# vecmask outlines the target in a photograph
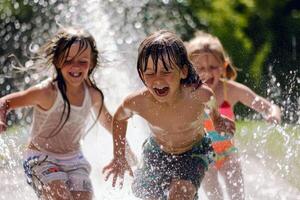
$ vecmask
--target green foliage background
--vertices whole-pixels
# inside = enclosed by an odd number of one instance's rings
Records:
[[[141,22],[145,34],[162,28],[173,29],[185,40],[191,39],[196,31],[200,29],[207,31],[219,37],[234,63],[240,70],[237,80],[247,85],[256,92],[271,99],[282,107],[284,119],[289,122],[295,122],[299,121],[300,77],[299,73],[300,55],[300,2],[296,0],[181,0],[145,0],[136,18],[131,20],[127,18],[138,3],[142,4],[138,0],[134,3],[121,0],[101,0],[99,5],[110,6],[106,11],[119,15],[115,8],[122,6],[125,10],[122,22],[124,29],[119,31],[130,36],[128,23]],[[24,81],[19,85],[7,78],[3,85],[3,77],[11,72],[7,63],[7,55],[14,53],[24,63],[28,54],[28,48],[32,42],[40,44],[57,30],[56,15],[69,13],[67,5],[70,1],[62,0],[0,0],[0,67],[0,82],[1,96],[10,93],[13,89],[24,85]],[[250,110],[237,106],[237,113],[243,116],[247,116]],[[17,79],[22,80],[25,75],[18,75]],[[82,5],[79,0],[72,0],[79,2],[78,6]],[[11,84],[11,88],[6,87]]]
[[[299,53],[300,47],[299,43],[300,39],[300,2],[296,0],[287,0],[283,1],[273,0],[182,0],[173,1],[169,1],[150,1],[144,10],[154,12],[160,8],[164,8],[165,18],[158,10],[152,17],[144,18],[145,28],[154,23],[161,28],[166,28],[164,21],[169,20],[174,20],[175,26],[175,30],[181,35],[184,40],[188,40],[192,38],[195,32],[200,29],[219,37],[235,66],[240,69],[237,81],[245,84],[262,96],[267,96],[283,108],[283,117],[286,121],[295,122],[299,119],[299,103],[297,103],[300,92],[300,57]],[[246,116],[250,111],[244,107],[237,106],[237,113]]]

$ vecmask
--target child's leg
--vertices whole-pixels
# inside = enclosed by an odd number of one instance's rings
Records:
[[[91,200],[93,196],[94,195],[90,192],[80,192],[76,191],[78,192],[73,191],[75,192],[72,191],[71,193],[74,200]]]
[[[88,200],[92,199],[92,189],[91,182],[89,176],[91,168],[89,164],[86,160],[81,153],[79,153],[70,158],[66,159],[58,159],[40,152],[32,150],[28,150],[27,154],[28,154],[23,166],[26,174],[28,183],[31,185],[39,197],[46,200],[61,200],[66,199],[71,200],[75,199]]]
[[[73,200],[73,198],[67,186],[64,181],[58,180],[56,180],[44,185],[43,187],[41,196],[40,196],[42,200]]]
[[[91,167],[87,160],[82,156],[84,155],[78,154],[80,155],[76,158],[69,161],[65,161],[63,168],[67,173],[68,177],[68,186],[71,192],[72,196],[74,200],[91,200],[93,196],[93,190],[91,181],[89,177],[91,169]]]
[[[239,157],[238,154],[232,154],[229,158],[224,164],[220,171],[225,179],[226,187],[229,197],[233,200],[243,200],[245,199],[244,192],[244,184],[241,166],[239,161]]]
[[[168,200],[193,200],[196,194],[197,190],[197,189],[191,181],[185,180],[173,180],[171,183],[169,191]]]
[[[222,189],[219,183],[218,178],[218,171],[214,166],[210,166],[208,170],[205,174],[204,179],[202,183],[204,191],[209,200],[221,200],[225,199],[223,197]]]

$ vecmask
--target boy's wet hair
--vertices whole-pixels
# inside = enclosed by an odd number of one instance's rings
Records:
[[[224,49],[222,44],[218,38],[208,33],[202,31],[198,31],[197,33],[196,31],[195,37],[192,39],[186,44],[188,52],[189,58],[190,58],[195,55],[202,53],[210,53],[223,63],[227,63],[226,71],[224,79],[225,78],[235,80],[237,76],[237,70],[233,65],[231,60]]]
[[[54,82],[57,82],[58,88],[62,95],[64,102],[64,106],[61,117],[60,124],[56,127],[58,127],[54,134],[49,137],[51,137],[57,134],[62,128],[69,118],[70,114],[70,103],[66,93],[67,90],[65,81],[61,72],[61,69],[69,54],[71,46],[75,43],[79,43],[79,48],[77,53],[75,57],[86,51],[90,45],[91,49],[91,66],[88,72],[86,83],[100,92],[102,98],[102,102],[104,102],[104,96],[101,90],[97,87],[94,79],[93,74],[96,68],[99,64],[99,53],[96,46],[96,42],[92,35],[83,29],[71,27],[65,27],[58,31],[56,35],[43,46],[40,50],[40,57],[44,57],[46,65],[55,67],[56,75]],[[98,114],[97,120],[102,110],[102,105]]]
[[[198,88],[201,84],[201,81],[199,77],[196,73],[188,57],[186,49],[181,39],[177,37],[174,33],[166,30],[161,30],[153,33],[143,40],[139,47],[138,52],[137,70],[141,79],[145,84],[142,74],[146,71],[149,58],[150,56],[153,61],[154,65],[154,71],[157,73],[158,61],[161,61],[165,69],[168,71],[175,66],[182,70],[185,66],[187,68],[188,74],[186,78],[181,80],[181,84],[190,85],[196,85]]]

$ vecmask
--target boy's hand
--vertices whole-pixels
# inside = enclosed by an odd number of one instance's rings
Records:
[[[222,115],[218,115],[220,116],[214,119],[214,125],[217,132],[222,133],[229,133],[233,135],[234,135],[235,130],[235,128],[236,130],[234,121],[227,117]]]
[[[113,178],[112,186],[115,188],[118,177],[120,177],[120,188],[122,188],[123,187],[124,175],[126,171],[128,171],[130,176],[133,176],[133,173],[126,159],[124,158],[122,159],[118,159],[114,158],[107,166],[103,168],[103,173],[107,173],[106,178],[105,176],[105,181],[107,181],[112,174]]]

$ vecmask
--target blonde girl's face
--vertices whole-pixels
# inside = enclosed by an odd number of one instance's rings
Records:
[[[191,56],[191,60],[195,69],[201,80],[207,84],[210,88],[215,89],[221,77],[224,72],[224,62],[223,62],[213,54],[211,53],[200,53]]]
[[[88,44],[86,49],[82,50],[81,48],[80,50],[80,43],[78,42],[74,42],[76,43],[73,43],[69,50],[69,54],[66,57],[64,61],[60,66],[62,74],[67,85],[70,86],[77,87],[75,86],[80,86],[87,77],[88,75],[89,70],[92,64],[91,61],[92,61],[91,56],[91,48],[89,44]]]
[[[187,74],[188,73],[184,71],[186,70],[182,70],[177,66],[173,65],[175,66],[168,67],[168,69],[165,68],[162,61],[158,60],[157,66],[157,70],[155,72],[153,61],[151,57],[149,57],[146,70],[142,74],[145,83],[147,87],[156,100],[160,102],[169,102],[173,101],[176,97],[176,93],[180,87],[180,80],[186,78]]]

